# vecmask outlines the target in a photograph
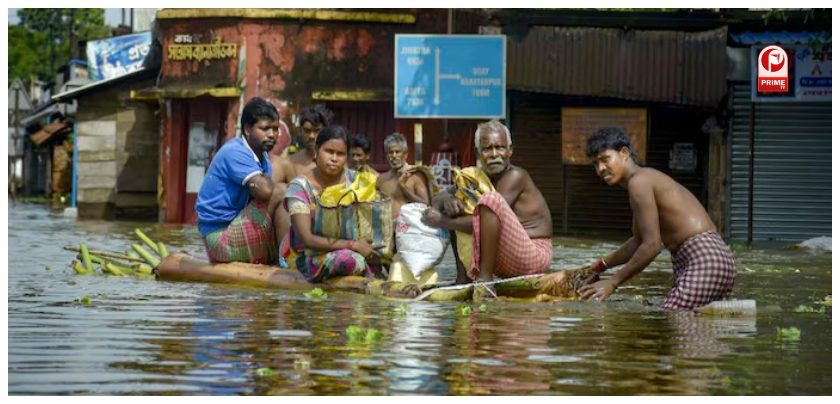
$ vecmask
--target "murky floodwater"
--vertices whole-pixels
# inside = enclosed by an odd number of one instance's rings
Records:
[[[9,211],[8,388],[11,394],[484,394],[831,394],[831,314],[795,310],[831,294],[831,255],[781,249],[738,251],[739,270],[734,297],[758,300],[759,312],[755,318],[714,318],[661,312],[656,307],[670,284],[669,254],[664,253],[643,273],[621,289],[607,303],[571,302],[553,303],[487,302],[485,312],[459,313],[458,304],[410,303],[332,292],[327,300],[308,299],[301,293],[204,284],[175,283],[130,277],[76,276],[68,266],[74,255],[61,247],[85,241],[96,249],[122,251],[134,240],[133,229],[139,227],[171,247],[204,254],[196,228],[123,222],[78,221],[51,214],[43,206],[20,204]],[[580,265],[618,245],[620,240],[557,238],[555,268]],[[381,330],[384,337],[371,343],[349,342],[343,331],[350,325]],[[451,259],[444,263],[444,278],[455,277]],[[800,331],[799,338],[777,331],[794,327]],[[88,295],[90,304],[78,302]]]

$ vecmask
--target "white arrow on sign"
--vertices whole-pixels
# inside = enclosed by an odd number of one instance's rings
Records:
[[[435,47],[435,89],[434,104],[439,106],[440,102],[440,79],[451,79],[460,80],[461,77],[460,74],[440,74],[440,49]]]

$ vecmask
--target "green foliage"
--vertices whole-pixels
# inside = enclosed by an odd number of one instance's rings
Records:
[[[261,377],[265,377],[272,376],[274,373],[272,369],[270,368],[262,367],[264,368],[260,368],[255,371],[255,375]]]
[[[373,328],[368,328],[365,334],[365,342],[369,344],[379,340],[383,337],[383,333],[382,332],[378,330]]]
[[[360,340],[362,337],[362,331],[360,327],[353,325],[349,326],[345,329],[345,335],[347,336],[348,340]]]
[[[396,307],[394,310],[395,314],[396,314],[401,317],[403,317],[407,315],[408,311],[408,305],[405,303],[401,303],[400,306]]]
[[[91,298],[88,296],[84,296],[81,298],[76,300],[77,303],[79,303],[83,305],[89,305],[91,302]]]
[[[797,327],[781,328],[777,327],[777,339],[778,339],[784,342],[799,342],[801,338],[801,331]]]
[[[325,291],[320,288],[315,288],[311,290],[311,291],[304,294],[307,297],[315,299],[325,299],[329,296],[328,295]]]
[[[23,8],[18,13],[20,24],[9,27],[8,49],[9,61],[9,83],[18,78],[28,84],[33,77],[48,82],[53,80],[56,69],[66,64],[72,56],[72,47],[78,42],[110,37],[110,28],[105,24],[103,8],[79,9]],[[78,59],[86,59],[83,49],[79,49]],[[52,66],[51,53],[54,60]]]
[[[363,331],[359,326],[352,325],[345,328],[345,334],[350,344],[371,344],[382,339],[383,334],[380,330],[373,328],[369,328]]]
[[[465,305],[460,305],[456,307],[456,313],[461,316],[468,316],[473,314],[474,310],[471,306]],[[487,307],[485,304],[481,304],[476,310],[480,313],[484,313],[487,311]]]
[[[820,307],[814,307],[806,305],[800,305],[794,309],[795,312],[800,313],[823,313],[825,312],[825,308],[824,306]]]

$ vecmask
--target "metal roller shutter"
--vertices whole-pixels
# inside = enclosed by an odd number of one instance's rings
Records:
[[[632,217],[627,191],[620,187],[608,187],[596,174],[592,165],[564,165],[562,161],[561,119],[563,105],[581,106],[580,99],[572,104],[561,96],[533,93],[514,93],[512,97],[511,128],[514,141],[514,152],[512,163],[527,169],[549,204],[552,215],[555,234],[579,233],[628,235],[631,231]],[[650,130],[648,137],[648,166],[655,168],[671,176],[691,191],[701,202],[705,202],[704,174],[706,169],[706,150],[708,141],[700,128],[708,113],[691,108],[662,106],[649,108]],[[675,142],[693,142],[698,155],[698,166],[693,172],[673,172],[668,168],[669,152]]]
[[[751,103],[749,84],[733,85],[731,100],[733,115],[730,124],[729,239],[741,242],[768,241],[798,242],[809,238],[831,234],[831,103]],[[753,155],[752,168],[752,201],[750,201],[750,160],[751,142]]]

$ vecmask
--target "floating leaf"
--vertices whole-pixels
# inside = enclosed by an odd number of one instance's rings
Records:
[[[467,316],[471,314],[473,309],[469,306],[458,306],[456,310],[459,315],[463,316]]]
[[[394,312],[398,315],[402,316],[406,316],[408,312],[408,305],[405,303],[401,303],[399,307],[394,308]]]
[[[345,334],[350,341],[358,341],[362,339],[362,330],[360,327],[353,325],[346,327]]]
[[[263,377],[272,376],[274,373],[272,369],[270,368],[263,367],[256,370],[255,373],[258,376]]]
[[[383,338],[383,334],[382,332],[378,330],[373,328],[369,328],[366,332],[365,337],[365,342],[369,344],[379,340]]]
[[[45,266],[45,270],[48,271],[52,271],[52,268],[49,266]]]
[[[783,341],[788,342],[799,342],[801,338],[801,331],[797,327],[781,328],[777,327],[777,338]]]
[[[795,312],[800,313],[824,313],[825,311],[825,307],[819,307],[819,308],[806,305],[800,305],[794,309]]]
[[[478,309],[478,311],[483,313],[487,311],[487,308],[485,304],[481,304]]]
[[[304,294],[307,297],[315,299],[325,299],[329,296],[328,295],[325,291],[320,288],[315,288],[311,290],[311,291]]]
[[[88,296],[83,296],[79,301],[81,304],[88,305],[91,303],[91,298]]]

